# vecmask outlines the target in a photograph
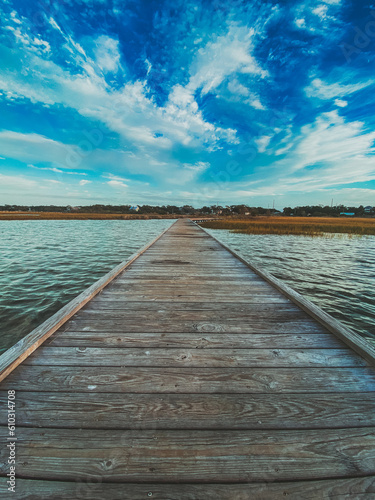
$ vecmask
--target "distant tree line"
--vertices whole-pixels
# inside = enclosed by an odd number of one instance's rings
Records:
[[[370,207],[365,207],[361,205],[358,207],[340,205],[334,206],[327,206],[318,205],[314,206],[300,206],[294,208],[288,207],[283,208],[283,214],[287,216],[302,216],[300,217],[311,216],[315,217],[324,216],[340,216],[340,214],[351,213],[355,216],[359,217],[367,215],[375,215],[375,210]]]
[[[203,216],[207,217],[212,216],[258,216],[273,215],[300,216],[304,217],[311,216],[317,217],[322,216],[339,216],[343,213],[352,213],[356,216],[362,216],[375,215],[375,209],[363,206],[355,207],[348,207],[343,205],[333,206],[324,206],[320,205],[312,206],[285,207],[282,212],[273,208],[253,207],[243,204],[239,205],[223,206],[215,205],[199,208],[195,208],[190,205],[177,206],[173,205],[164,205],[160,206],[144,205],[135,206],[127,205],[105,205],[99,204],[87,206],[75,206],[35,205],[31,206],[25,205],[7,205],[0,205],[0,211],[6,211],[10,212],[21,211],[66,213],[97,214],[138,214],[143,215],[147,214],[181,216]]]

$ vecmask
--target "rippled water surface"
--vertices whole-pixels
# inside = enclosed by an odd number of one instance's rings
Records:
[[[349,238],[346,234],[330,238],[281,235],[252,235],[233,233],[227,230],[211,230],[206,230],[224,243],[240,253],[249,261],[271,273],[282,280],[343,323],[364,336],[374,344],[375,338],[375,236]]]
[[[119,263],[125,260],[173,222],[168,220],[130,221],[0,221],[0,352],[12,345]],[[374,342],[375,336],[375,237],[357,238],[338,237],[330,238],[292,236],[235,234],[225,230],[208,230],[216,237],[258,266],[262,267],[281,279],[338,319]]]
[[[90,221],[36,221],[0,221],[0,352],[11,346],[115,266],[129,257],[171,224],[172,220]]]

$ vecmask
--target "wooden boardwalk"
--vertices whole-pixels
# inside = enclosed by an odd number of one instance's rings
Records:
[[[130,265],[101,282],[99,289],[111,280],[96,296],[95,286],[84,297],[85,306],[77,310],[77,301],[63,311],[63,318],[56,317],[0,358],[3,380],[0,384],[1,443],[7,443],[8,434],[6,409],[8,390],[16,389],[17,443],[16,494],[7,493],[8,449],[2,446],[0,498],[34,499],[205,500],[360,498],[375,498],[375,369],[370,365],[374,354],[354,334],[337,332],[368,359],[356,353],[334,334],[335,320],[316,321],[316,309],[301,299],[291,299],[257,273],[192,222],[180,219]]]

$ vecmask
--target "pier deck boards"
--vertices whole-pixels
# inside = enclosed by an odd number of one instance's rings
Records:
[[[199,227],[187,220],[179,220],[153,244],[29,355],[22,353],[22,361],[0,384],[0,428],[2,444],[7,442],[7,390],[16,389],[17,437],[16,495],[6,497],[7,449],[2,446],[0,498],[35,499],[109,499],[208,500],[358,498],[375,498],[375,369],[322,324],[223,247]]]

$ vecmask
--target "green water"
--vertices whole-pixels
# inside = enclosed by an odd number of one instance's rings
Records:
[[[118,264],[126,259],[168,227],[173,221],[169,220],[93,221],[46,221],[0,221],[0,352],[7,349]]]

